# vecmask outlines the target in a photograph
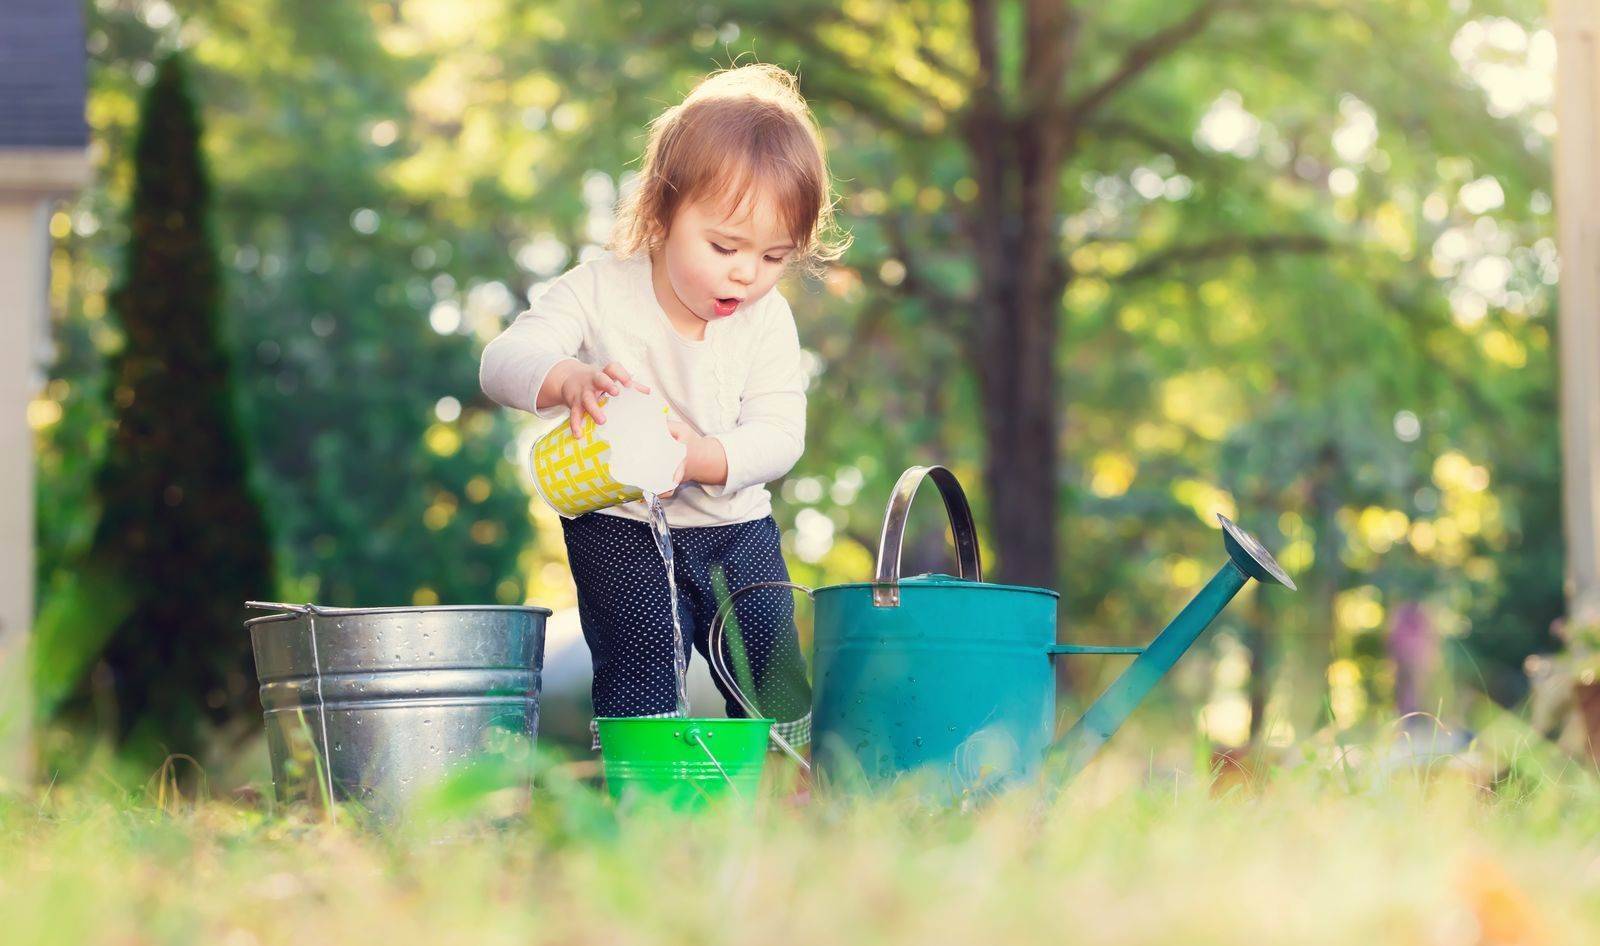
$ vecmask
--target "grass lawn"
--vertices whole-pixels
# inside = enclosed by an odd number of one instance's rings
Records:
[[[402,831],[382,834],[257,802],[176,802],[156,790],[128,794],[95,789],[90,779],[0,801],[0,941],[10,946],[65,943],[119,944],[379,943],[385,946],[532,943],[855,944],[1190,943],[1486,944],[1600,943],[1600,782],[1580,766],[1552,769],[1532,753],[1497,763],[1492,781],[1467,764],[1388,767],[1376,751],[1264,767],[1243,779],[1151,774],[1131,757],[1104,758],[1050,806],[1021,791],[966,812],[928,811],[906,799],[842,800],[819,796],[802,807],[775,793],[752,811],[726,811],[692,819],[617,812],[599,791],[557,769],[541,779],[531,813],[509,816],[495,809],[505,793],[459,794]]]

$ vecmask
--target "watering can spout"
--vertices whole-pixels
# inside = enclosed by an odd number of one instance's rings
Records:
[[[1057,786],[1065,784],[1090,761],[1162,677],[1175,665],[1215,618],[1250,579],[1295,589],[1294,583],[1261,543],[1226,517],[1218,515],[1229,559],[1166,627],[1141,651],[1132,663],[1081,716],[1053,751],[1050,767],[1057,776],[1051,782]]]

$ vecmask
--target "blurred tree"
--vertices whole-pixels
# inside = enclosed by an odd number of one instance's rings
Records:
[[[189,45],[211,119],[209,139],[218,184],[217,223],[226,280],[227,339],[238,353],[242,416],[277,539],[284,595],[341,606],[522,601],[528,590],[528,497],[519,485],[509,420],[477,393],[474,342],[517,307],[505,280],[507,235],[442,205],[449,172],[413,193],[390,176],[410,128],[406,97],[422,75],[422,64],[377,42],[381,10],[289,0],[244,6],[202,1],[175,14],[121,3],[102,3],[90,18],[95,135],[113,159],[126,148],[130,104],[153,58],[174,45]],[[103,299],[96,275],[114,255],[120,229],[110,217],[120,168],[109,160],[102,168],[104,187],[85,196],[65,250],[76,274],[58,303],[73,315],[58,329],[61,421],[48,430],[42,463],[52,474],[43,502],[55,542],[47,542],[39,563],[45,588],[93,524],[94,507],[79,461],[100,451],[95,404],[102,353],[117,343],[116,332],[96,318]]]
[[[218,180],[217,215],[251,443],[259,451],[288,593],[342,604],[528,596],[556,606],[568,600],[558,531],[531,528],[514,445],[529,427],[477,399],[474,352],[542,283],[601,245],[651,118],[712,67],[752,56],[797,68],[829,138],[854,250],[821,281],[787,285],[814,361],[808,453],[778,490],[795,575],[809,581],[864,578],[891,480],[906,464],[949,462],[973,490],[986,551],[1010,577],[1063,588],[1066,636],[1117,643],[1145,638],[1197,587],[1220,553],[1213,513],[1234,513],[1277,551],[1306,591],[1241,600],[1172,682],[1183,715],[1244,685],[1249,727],[1370,719],[1389,699],[1380,630],[1397,605],[1422,601],[1464,672],[1507,701],[1521,693],[1521,656],[1545,645],[1561,597],[1549,318],[1555,268],[1547,187],[1549,41],[1536,4],[1140,2],[1106,7],[954,0],[669,4],[502,0],[349,4],[199,0],[182,6],[97,0],[91,18],[94,130],[105,182],[58,218],[56,416],[41,426],[41,574],[62,571],[95,523],[86,467],[103,449],[102,356],[118,339],[103,318],[106,274],[123,239],[117,215],[136,94],[159,48],[188,45],[214,111],[208,134]],[[921,503],[907,567],[944,567],[937,503]],[[1083,662],[1073,674],[1087,692],[1115,661]],[[1229,661],[1248,650],[1240,685]]]
[[[245,449],[236,420],[229,359],[219,335],[220,280],[210,223],[210,182],[201,153],[201,130],[182,59],[174,54],[163,60],[141,107],[124,278],[111,300],[126,341],[109,365],[114,432],[94,485],[104,507],[88,554],[92,568],[133,593],[125,615],[106,641],[99,662],[108,669],[116,708],[116,736],[150,762],[170,752],[199,753],[202,721],[219,722],[257,707],[246,634],[240,633],[244,600],[274,592],[271,539],[249,480]]]
[[[1215,542],[1166,537],[1177,524],[1250,502],[1244,517],[1291,512],[1296,569],[1317,568],[1306,592],[1272,629],[1272,654],[1290,659],[1293,703],[1281,709],[1302,730],[1331,715],[1328,662],[1346,656],[1370,682],[1374,649],[1367,578],[1418,518],[1417,544],[1458,616],[1486,615],[1470,590],[1492,579],[1482,556],[1523,540],[1467,497],[1436,518],[1435,466],[1527,457],[1548,417],[1526,393],[1548,382],[1544,252],[1534,245],[1548,230],[1547,123],[1537,95],[1517,91],[1540,48],[1517,21],[1444,3],[1256,4],[1211,0],[1085,8],[1056,0],[870,3],[719,3],[687,8],[621,2],[576,43],[554,29],[546,41],[498,51],[514,69],[559,71],[585,166],[623,167],[641,124],[704,66],[713,47],[730,61],[748,55],[799,67],[804,90],[829,123],[856,245],[837,284],[866,283],[830,359],[829,385],[852,386],[854,362],[877,388],[844,417],[880,408],[891,424],[820,423],[832,462],[869,453],[886,459],[881,477],[930,449],[983,464],[989,536],[1006,580],[1067,587],[1067,609],[1096,628],[1152,628],[1195,582]],[[1263,449],[1236,451],[1247,467],[1226,466],[1219,448],[1266,437]],[[578,5],[561,4],[561,14],[510,14],[563,24],[579,16]],[[1064,563],[1057,537],[1068,521],[1075,537]],[[1507,649],[1524,651],[1547,639],[1541,630]],[[1428,543],[1436,522],[1459,541]],[[1540,602],[1560,579],[1539,576]]]

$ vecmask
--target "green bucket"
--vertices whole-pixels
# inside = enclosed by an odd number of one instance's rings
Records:
[[[724,797],[750,803],[756,797],[766,758],[772,719],[674,718],[597,718],[605,782],[612,797],[620,802],[649,799],[679,810],[695,810]]]

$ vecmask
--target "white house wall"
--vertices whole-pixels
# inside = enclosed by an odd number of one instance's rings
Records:
[[[0,778],[26,778],[31,711],[26,656],[34,597],[34,454],[26,407],[39,390],[40,374],[35,355],[47,309],[48,201],[40,196],[0,195]]]

